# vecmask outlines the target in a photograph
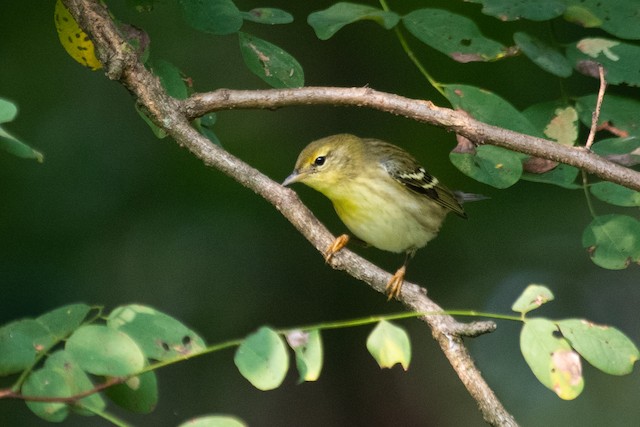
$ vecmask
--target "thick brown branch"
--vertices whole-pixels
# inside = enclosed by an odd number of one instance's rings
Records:
[[[196,94],[182,103],[188,118],[192,119],[208,112],[232,109],[270,109],[298,105],[327,105],[365,107],[403,116],[413,120],[439,126],[464,136],[477,143],[495,145],[533,156],[571,165],[609,181],[640,191],[640,173],[606,159],[580,147],[569,147],[550,141],[482,123],[470,117],[467,113],[446,108],[438,107],[429,101],[417,100],[365,88],[306,87],[294,89],[254,90],[256,91],[222,89],[208,93]]]
[[[181,145],[185,147],[206,164],[221,170],[271,203],[322,253],[334,239],[332,235],[301,202],[294,192],[280,185],[219,147],[212,144],[190,126],[189,120],[205,111],[215,109],[210,106],[198,109],[198,99],[219,96],[222,100],[242,93],[249,100],[252,92],[223,91],[194,98],[190,103],[182,104],[168,96],[154,76],[139,62],[117,31],[104,7],[97,0],[63,0],[73,15],[94,41],[109,77],[118,79],[134,96],[139,104],[148,112],[149,116]],[[490,331],[495,327],[491,322],[480,322],[475,324],[475,329],[458,323],[451,317],[438,315],[423,318],[431,328],[433,335],[456,372],[478,404],[485,419],[490,425],[511,426],[517,425],[514,419],[504,408],[480,374],[462,341],[461,335]],[[354,277],[363,281],[382,294],[390,275],[352,252],[344,250],[334,256],[330,263],[333,268],[344,270]],[[267,104],[255,106],[250,108],[264,108],[305,103],[299,96],[305,93],[309,96],[320,93],[339,89],[314,89],[310,88],[290,91],[256,91],[254,96],[263,98]],[[443,310],[426,296],[426,292],[416,284],[405,283],[400,296],[400,301],[412,310],[434,312]],[[375,94],[380,103],[390,103],[390,112],[402,114],[419,105],[430,110],[434,108],[430,103],[364,90],[364,94]],[[465,126],[453,122],[453,129],[463,131]],[[361,97],[362,105],[373,105],[371,100],[365,102]],[[330,104],[342,104],[334,97]],[[231,102],[224,108],[233,108]],[[344,104],[352,102],[345,98]],[[235,108],[240,108],[237,99]]]

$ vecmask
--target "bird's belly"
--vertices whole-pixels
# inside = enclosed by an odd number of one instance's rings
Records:
[[[334,206],[338,215],[351,232],[360,239],[376,248],[393,252],[405,252],[421,248],[429,241],[435,237],[446,214],[446,209],[426,199],[424,203],[416,203],[412,197],[400,197],[396,194],[392,199],[390,195],[383,197],[369,193],[367,197],[361,198],[356,205],[352,199],[334,201]]]

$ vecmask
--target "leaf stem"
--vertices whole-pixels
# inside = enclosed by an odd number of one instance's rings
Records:
[[[109,412],[100,410],[86,406],[82,406],[83,409],[90,411],[96,415],[100,417],[114,425],[121,427],[132,427],[132,426]]]
[[[238,346],[242,343],[244,339],[234,339],[209,346],[200,352],[196,353],[183,355],[157,362],[149,365],[134,375],[135,376],[167,366],[178,362],[208,354],[229,348]]]
[[[394,27],[394,31],[403,49],[409,58],[414,64],[418,69],[422,75],[426,78],[430,85],[439,92],[442,96],[446,98],[444,89],[442,84],[435,80],[427,70],[422,64],[413,51],[410,47],[406,39],[397,25]],[[389,12],[390,10],[386,1],[387,0],[379,0],[380,5],[384,11]]]
[[[598,217],[594,207],[589,189],[588,174],[583,170],[581,170],[582,178],[582,186],[585,196],[585,198],[589,212],[593,218]]]
[[[517,321],[521,323],[522,319],[520,316],[481,312],[470,310],[445,310],[436,312],[413,312],[399,313],[387,315],[379,315],[341,321],[326,322],[298,327],[278,330],[277,333],[285,334],[293,330],[303,330],[305,331],[318,329],[319,330],[337,329],[351,327],[361,326],[378,322],[382,320],[395,320],[418,317],[442,315],[479,317],[504,320]]]
[[[524,322],[524,317],[520,315],[512,315],[493,313],[463,310],[447,310],[441,313],[446,314],[453,316],[462,316],[479,317],[493,319],[506,320],[520,322]]]
[[[518,316],[493,313],[480,312],[471,310],[445,310],[434,312],[406,312],[384,315],[378,315],[346,320],[325,322],[295,327],[282,328],[275,331],[279,334],[284,335],[290,332],[296,330],[308,331],[313,330],[328,330],[362,326],[378,322],[382,320],[396,320],[428,316],[447,315],[452,315],[474,317],[515,321],[522,322],[522,318]],[[167,366],[185,360],[233,347],[239,346],[244,340],[244,338],[230,340],[210,346],[200,352],[176,357],[151,364],[135,374],[135,376]]]

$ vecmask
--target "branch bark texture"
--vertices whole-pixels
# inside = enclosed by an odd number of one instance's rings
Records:
[[[306,87],[294,89],[258,90],[254,91],[221,89],[213,92],[197,94],[182,102],[185,115],[191,119],[198,117],[209,112],[232,109],[270,109],[298,105],[325,105],[365,107],[405,117],[409,119],[442,127],[465,137],[479,144],[491,144],[529,155],[571,165],[609,181],[640,191],[640,172],[615,163],[581,147],[569,147],[550,141],[482,123],[474,119],[464,112],[436,106],[432,102],[408,98],[367,88]]]
[[[295,192],[285,188],[200,135],[190,124],[190,120],[209,112],[232,109],[270,109],[298,105],[317,105],[322,104],[371,108],[445,128],[479,143],[492,144],[530,155],[575,166],[604,179],[640,191],[640,173],[607,160],[585,149],[562,146],[556,143],[484,124],[475,120],[464,113],[436,106],[429,101],[417,100],[364,88],[309,87],[294,89],[247,91],[222,89],[208,93],[197,94],[181,102],[167,95],[157,78],[150,73],[138,59],[118,31],[104,6],[96,0],[64,0],[72,14],[93,40],[108,77],[122,83],[155,123],[207,165],[219,169],[272,204],[318,251],[323,252],[335,238],[300,201]],[[470,394],[476,401],[484,418],[489,424],[499,426],[517,426],[516,421],[505,409],[480,374],[461,338],[494,330],[495,326],[492,322],[479,322],[464,326],[445,314],[422,318],[430,326],[433,336]],[[384,293],[389,274],[349,250],[343,250],[332,258],[330,265],[368,284],[378,292]],[[442,309],[427,297],[424,289],[415,284],[405,282],[399,299],[409,310],[425,312],[438,312]]]

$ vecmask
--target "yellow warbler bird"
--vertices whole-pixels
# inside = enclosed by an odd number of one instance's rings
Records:
[[[406,253],[405,261],[387,284],[386,290],[390,300],[400,294],[408,261],[421,248],[436,236],[448,212],[453,212],[463,218],[467,217],[460,203],[466,200],[477,200],[484,197],[463,193],[453,193],[432,176],[406,151],[394,145],[380,140],[362,138],[348,134],[338,134],[312,142],[299,155],[293,173],[282,182],[284,186],[297,182],[301,182],[323,194],[331,200],[340,219],[355,236],[366,243],[379,249],[399,253]],[[347,244],[348,236],[344,235],[336,239],[326,253],[327,260]]]

